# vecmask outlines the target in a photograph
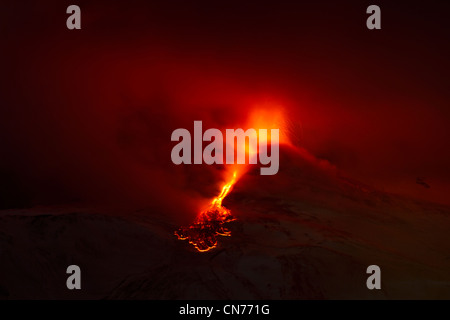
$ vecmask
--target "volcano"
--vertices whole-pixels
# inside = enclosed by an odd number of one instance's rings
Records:
[[[178,229],[177,222],[161,212],[148,208],[116,215],[93,208],[53,207],[41,207],[19,210],[3,210],[0,214],[1,263],[0,268],[0,296],[4,299],[245,299],[450,299],[450,235],[450,207],[386,193],[350,178],[322,163],[308,160],[301,151],[288,148],[280,148],[280,172],[274,176],[261,177],[257,170],[251,170],[238,181],[223,202],[223,206],[232,211],[237,220],[228,223],[227,227],[234,236],[222,238],[212,251],[202,252],[173,236],[173,231]],[[67,290],[65,269],[71,264],[79,265],[82,272],[82,290]],[[367,267],[374,264],[380,266],[382,283],[381,290],[366,289]]]

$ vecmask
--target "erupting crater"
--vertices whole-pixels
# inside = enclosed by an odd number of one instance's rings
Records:
[[[208,208],[200,213],[191,225],[179,228],[174,234],[181,240],[188,240],[199,252],[205,252],[218,247],[218,236],[231,236],[231,231],[223,224],[236,220],[228,209],[222,206],[223,199],[227,196],[238,179],[253,165],[257,163],[258,156],[261,164],[271,166],[261,168],[261,175],[273,175],[278,172],[279,164],[279,143],[290,144],[289,139],[285,133],[286,122],[282,108],[276,105],[261,105],[253,110],[244,126],[249,129],[226,130],[227,134],[231,132],[233,138],[224,146],[216,141],[223,141],[222,133],[216,129],[217,135],[213,142],[205,148],[216,149],[215,154],[221,156],[226,149],[227,160],[211,163],[234,165],[227,168],[227,173],[233,172],[232,176],[222,188],[220,194],[212,200]],[[202,121],[194,121],[194,139],[197,143],[200,153],[194,153],[194,157],[198,154],[197,164],[201,164],[202,140],[210,141],[210,138],[204,139],[197,133],[202,131]],[[183,153],[191,156],[190,133],[186,130],[180,130],[171,141],[175,141],[184,134],[188,137],[186,145],[188,151]],[[192,164],[189,157],[185,162],[177,158],[174,164]],[[172,156],[178,154],[172,150]],[[183,149],[184,140],[180,144]],[[270,147],[270,156],[267,154]]]

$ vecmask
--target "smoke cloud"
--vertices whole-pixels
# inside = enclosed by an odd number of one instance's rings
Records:
[[[65,27],[65,5],[59,3],[36,5],[35,14],[20,13],[23,5],[8,3],[5,7],[21,19],[12,20],[3,10],[0,18],[5,35],[5,49],[2,54],[0,133],[2,156],[0,160],[1,208],[76,202],[136,207],[154,207],[190,222],[206,201],[216,195],[222,183],[224,168],[216,166],[175,166],[171,160],[171,132],[177,128],[191,128],[194,120],[201,120],[205,128],[239,128],[245,126],[253,110],[284,110],[288,119],[289,138],[316,158],[385,190],[445,202],[450,180],[448,139],[449,97],[443,70],[449,70],[449,47],[422,33],[411,38],[405,37],[402,24],[387,26],[392,30],[382,39],[359,28],[358,9],[350,6],[324,12],[318,5],[308,4],[294,16],[292,4],[262,4],[258,9],[237,3],[168,6],[137,1],[124,10],[120,4],[80,2],[83,29],[69,32]],[[449,26],[416,24],[408,27],[428,31],[436,37]],[[417,176],[425,177],[431,186],[427,191],[415,183]],[[400,7],[386,7],[393,13],[402,12]],[[177,214],[181,207],[187,215]]]

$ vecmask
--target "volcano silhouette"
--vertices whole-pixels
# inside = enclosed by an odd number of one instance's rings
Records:
[[[326,163],[307,159],[302,151],[282,147],[280,157],[280,172],[273,176],[261,176],[256,169],[250,171],[239,180],[224,202],[238,220],[227,224],[233,235],[222,239],[216,249],[201,254],[187,243],[176,239],[172,233],[178,226],[165,215],[150,209],[124,213],[119,217],[92,210],[66,207],[0,211],[1,262],[0,267],[0,297],[8,299],[28,298],[55,299],[313,299],[450,299],[450,208],[383,192],[345,176]],[[66,267],[71,264],[78,264],[82,271],[82,290],[66,290]],[[367,268],[371,265],[378,265],[381,270],[381,290],[370,290],[366,288]]]

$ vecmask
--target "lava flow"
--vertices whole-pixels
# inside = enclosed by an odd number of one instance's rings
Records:
[[[236,220],[231,214],[230,210],[222,206],[222,201],[229,193],[239,177],[247,171],[249,166],[245,164],[240,164],[231,168],[227,168],[227,172],[234,172],[231,180],[223,186],[219,195],[213,199],[208,208],[200,213],[191,225],[185,227],[181,227],[173,233],[181,240],[188,240],[198,251],[203,252],[213,249],[218,246],[218,236],[231,236],[231,231],[223,224]],[[269,135],[260,135],[260,129],[270,130],[275,129],[284,128],[286,123],[282,107],[276,106],[272,106],[258,105],[250,115],[244,127],[255,128],[255,132],[257,136],[258,145],[266,144],[279,144],[278,134],[276,140],[272,141],[272,133]],[[254,154],[259,155],[259,149],[250,143],[250,138],[248,143],[243,138],[238,146],[235,146],[235,150],[244,149],[246,158],[250,159]],[[290,141],[284,133],[279,136],[280,141],[287,144]]]
[[[223,187],[220,194],[215,198],[213,200],[209,208],[199,214],[192,225],[185,227],[180,227],[174,234],[181,240],[188,240],[198,251],[203,252],[208,251],[216,247],[218,242],[217,237],[220,236],[230,236],[232,232],[224,226],[224,223],[234,221],[235,219],[231,214],[230,210],[222,206],[222,202],[229,192],[236,181],[237,172],[235,170],[232,180]]]

